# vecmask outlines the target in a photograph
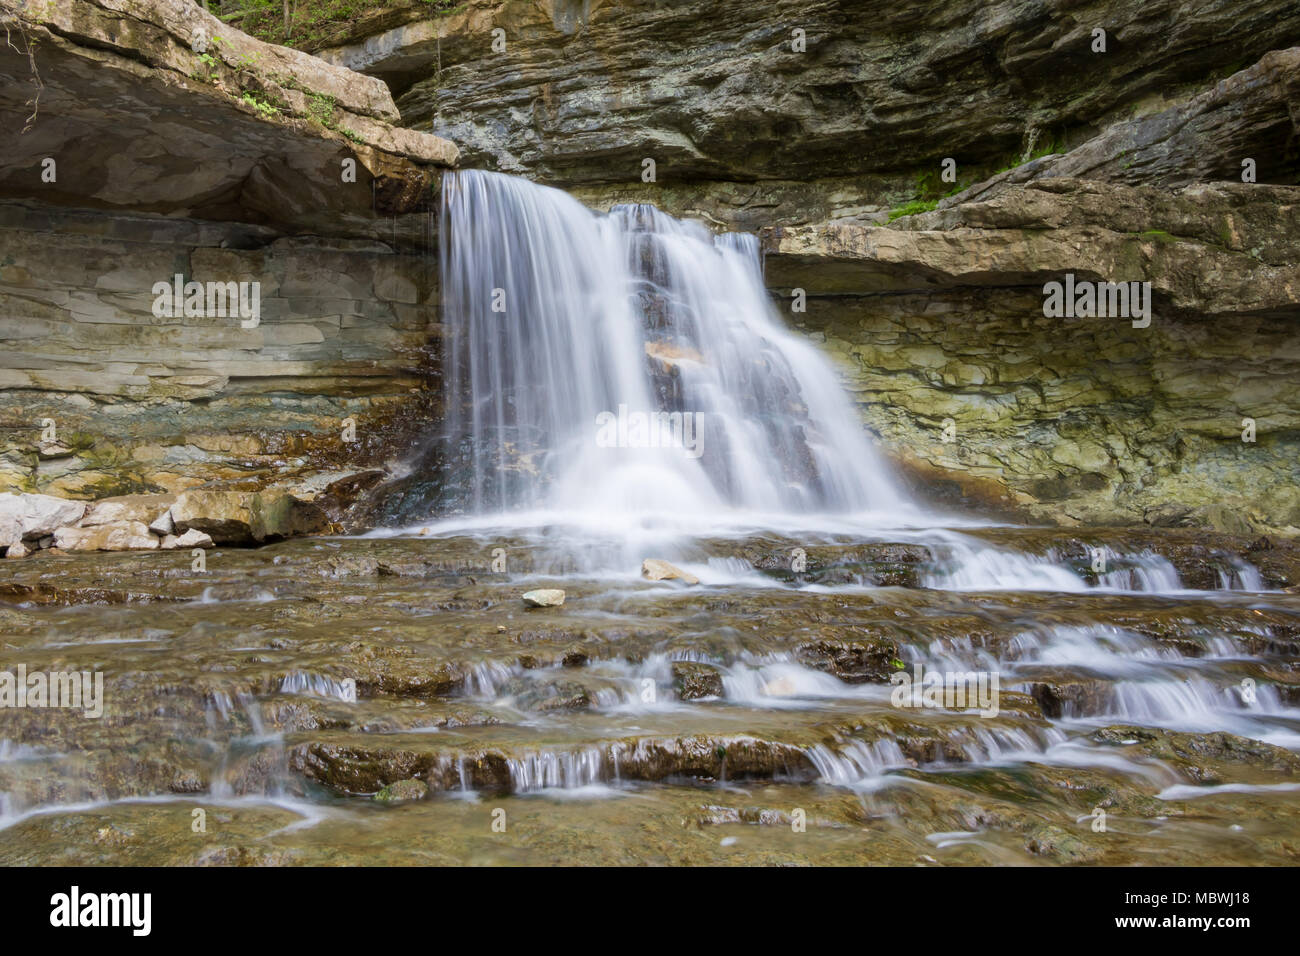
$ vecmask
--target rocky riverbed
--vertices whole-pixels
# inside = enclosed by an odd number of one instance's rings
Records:
[[[104,673],[104,716],[26,708],[0,711],[0,860],[9,863],[561,863],[1291,863],[1297,829],[1300,598],[1291,593],[1300,565],[1295,547],[1222,536],[1101,532],[1078,536],[997,529],[863,539],[831,535],[703,538],[673,556],[700,584],[585,571],[555,538],[446,535],[298,539],[251,550],[214,548],[198,573],[187,554],[42,554],[3,566],[0,668]],[[891,678],[920,664],[932,669],[1000,672],[999,711],[896,706]],[[961,549],[973,549],[980,568],[1011,555],[1076,579],[1072,593],[958,587]],[[565,590],[563,606],[527,609],[520,595],[546,586]],[[1112,554],[1110,578],[1088,580],[1093,548]],[[808,556],[805,571],[789,569],[796,547]],[[205,811],[206,833],[191,830],[195,810]]]

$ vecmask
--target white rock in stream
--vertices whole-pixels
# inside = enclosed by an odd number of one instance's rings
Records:
[[[689,585],[699,584],[698,578],[664,560],[651,558],[643,561],[641,572],[642,576],[650,581],[669,580],[680,580]]]
[[[68,500],[49,495],[0,493],[0,547],[9,546],[25,538],[37,538],[50,534],[60,528],[79,522],[85,513],[86,507],[84,502]]]
[[[524,593],[522,598],[527,607],[554,607],[563,605],[565,598],[565,591],[560,589],[539,589]]]
[[[211,536],[196,529],[192,528],[181,535],[175,541],[175,547],[180,548],[210,548],[214,546],[214,542]]]

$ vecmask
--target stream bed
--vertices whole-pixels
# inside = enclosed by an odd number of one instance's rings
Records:
[[[256,549],[212,549],[198,572],[188,552],[48,554],[0,565],[0,671],[102,673],[103,716],[65,708],[0,708],[0,864],[266,864],[1257,864],[1294,862],[1300,847],[1300,595],[1290,593],[1300,556],[1291,545],[1185,530],[1048,531],[999,528],[869,535],[737,533],[694,538],[667,556],[701,582],[647,581],[623,561],[597,573],[564,529],[469,534],[432,530],[370,537],[296,539]],[[924,671],[997,676],[997,709],[898,696],[898,674],[915,674]],[[567,592],[562,607],[527,609],[520,595],[551,586]]]

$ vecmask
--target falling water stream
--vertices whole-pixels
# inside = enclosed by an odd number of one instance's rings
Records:
[[[471,512],[512,514],[540,509],[617,531],[634,524],[657,520],[688,528],[757,514],[852,515],[894,523],[911,511],[854,415],[825,357],[781,325],[767,298],[754,236],[731,234],[714,237],[697,224],[675,220],[650,206],[620,206],[598,217],[564,193],[500,174],[467,171],[449,175],[444,188],[443,247],[444,317],[451,332],[447,427],[454,454],[467,451]]]
[[[363,537],[298,539],[254,550],[212,551],[205,574],[158,569],[158,555],[115,555],[111,593],[92,558],[65,554],[17,564],[0,613],[7,635],[0,663],[103,669],[110,689],[102,722],[49,711],[0,711],[0,861],[274,862],[757,862],[1024,863],[1258,862],[1290,859],[1300,824],[1299,604],[1245,541],[1188,530],[1005,528],[928,510],[903,491],[822,353],[785,325],[769,300],[753,236],[717,235],[642,205],[596,214],[563,193],[497,174],[463,171],[446,176],[440,229],[447,423],[438,450],[441,508]],[[926,672],[997,677],[996,708],[899,691],[899,675]],[[416,803],[386,805],[373,795],[412,777],[433,793]],[[645,558],[671,560],[699,582],[643,580]],[[519,597],[530,588],[563,588],[564,605],[530,611]],[[209,807],[213,839],[192,839],[189,811]],[[499,840],[489,826],[498,808],[513,822]]]

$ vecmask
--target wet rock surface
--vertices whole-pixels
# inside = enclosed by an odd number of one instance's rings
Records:
[[[43,551],[0,566],[0,622],[7,630],[0,670],[102,672],[103,716],[70,709],[0,708],[0,859],[6,862],[303,863],[361,861],[362,846],[348,831],[363,827],[372,862],[876,862],[948,864],[1294,860],[1295,813],[1299,598],[1284,591],[1190,590],[1176,578],[1085,580],[1081,544],[1099,543],[1146,568],[1233,572],[1257,540],[1179,530],[1062,532],[985,529],[956,539],[981,551],[980,567],[1007,552],[1075,576],[1078,589],[1051,592],[958,587],[953,534],[918,540],[756,537],[702,539],[673,559],[701,583],[669,590],[641,578],[639,562],[613,574],[572,571],[573,556],[518,536],[297,539],[248,550],[216,544],[197,573],[187,551],[77,554]],[[895,675],[932,671],[998,673],[997,713],[970,702],[906,703]],[[814,569],[847,568],[851,579],[832,585],[784,578],[796,546]],[[910,582],[880,586],[861,570],[907,554],[917,568]],[[520,606],[520,592],[563,583],[570,599],[541,616]],[[191,809],[206,809],[208,835],[190,833]],[[509,552],[511,573],[493,572],[494,548]],[[511,821],[504,835],[491,831],[495,807]],[[1090,826],[1099,808],[1108,816],[1104,833]]]
[[[850,220],[765,230],[767,278],[788,308],[788,289],[805,290],[808,311],[791,317],[828,351],[865,419],[909,476],[914,492],[947,507],[976,507],[1060,525],[1131,524],[1293,534],[1300,520],[1294,435],[1300,416],[1289,381],[1296,375],[1292,330],[1300,308],[1298,188],[1220,182],[1170,189],[1051,177],[953,198],[953,205],[905,217],[883,227]],[[1081,282],[1150,282],[1149,315],[1055,318],[1044,314],[1045,288],[1069,275]]]

